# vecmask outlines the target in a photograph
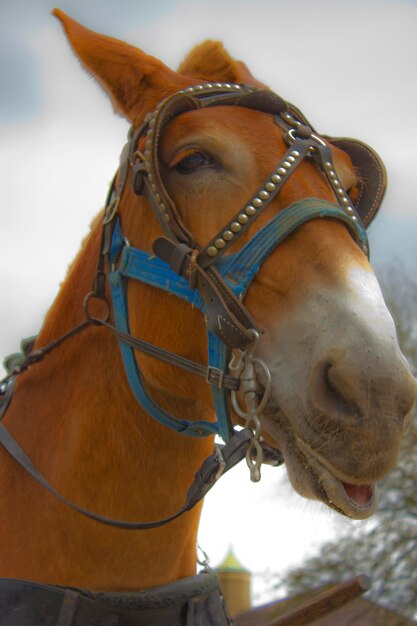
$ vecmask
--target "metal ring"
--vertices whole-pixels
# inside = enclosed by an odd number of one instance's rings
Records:
[[[253,414],[253,410],[246,410],[248,411],[243,410],[239,404],[239,402],[236,391],[232,389],[231,394],[231,401],[232,407],[236,414],[243,419],[247,419]]]
[[[252,362],[260,366],[265,374],[266,378],[264,389],[261,399],[255,409],[252,408],[245,410],[240,405],[236,390],[231,390],[231,402],[234,410],[238,416],[244,419],[249,419],[260,414],[265,407],[270,397],[272,384],[271,375],[268,367],[261,359],[253,358]]]
[[[271,394],[272,380],[270,371],[268,367],[264,361],[258,358],[254,358],[252,363],[258,364],[262,369],[264,373],[266,378],[265,383],[266,384],[262,383],[264,390],[262,398],[256,409],[256,413],[261,413],[265,407],[269,399]]]
[[[93,323],[99,324],[108,321],[110,317],[110,305],[107,299],[103,296],[98,296],[94,291],[90,291],[85,297],[83,303],[83,311],[86,319]],[[101,301],[105,306],[105,310],[103,318],[98,318],[90,314],[89,309],[89,304],[93,299]]]
[[[257,345],[260,339],[260,334],[256,329],[252,328],[248,330],[250,331],[248,332],[252,333],[253,337],[252,343],[250,345],[250,350],[252,351]]]
[[[321,137],[314,133],[311,133],[310,137],[319,143],[320,145],[325,146],[327,145],[323,139]]]
[[[292,128],[288,130],[287,135],[291,140],[293,143],[296,139],[296,138],[295,134],[297,130],[297,128]]]

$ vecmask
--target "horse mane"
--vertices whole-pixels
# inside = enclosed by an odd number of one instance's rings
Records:
[[[243,83],[264,89],[267,88],[264,84],[254,78],[244,63],[233,59],[224,47],[221,41],[214,40],[207,40],[193,48],[180,65],[178,70],[181,74],[194,77],[204,81],[215,81],[237,83]]]

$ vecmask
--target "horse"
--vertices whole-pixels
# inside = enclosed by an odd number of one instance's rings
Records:
[[[409,424],[416,393],[415,381],[398,345],[395,328],[370,265],[366,228],[377,212],[384,193],[385,176],[381,161],[370,148],[355,140],[319,136],[303,114],[253,77],[245,64],[232,58],[219,42],[207,41],[193,49],[176,72],[132,45],[91,31],[57,9],[53,13],[61,23],[74,53],[111,99],[116,112],[130,120],[131,131],[107,199],[104,218],[96,218],[22,366],[16,366],[2,384],[2,434],[0,450],[0,575],[3,579],[31,581],[39,588],[67,589],[59,623],[64,624],[65,604],[77,588],[112,595],[164,587],[195,576],[197,529],[206,482],[213,482],[238,459],[246,457],[253,480],[258,480],[262,461],[285,462],[291,484],[300,495],[321,501],[345,516],[361,519],[373,514],[377,501],[376,483],[394,466],[402,437]],[[194,506],[184,507],[188,489],[199,478]],[[64,505],[69,499],[83,511],[94,511],[92,519]],[[215,433],[224,437],[226,447],[212,446]],[[121,520],[119,528],[100,523],[100,518]],[[146,529],[132,532],[137,519]],[[43,488],[49,486],[65,503]],[[172,520],[159,527],[154,521]]]

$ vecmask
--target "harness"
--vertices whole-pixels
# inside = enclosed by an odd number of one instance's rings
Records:
[[[133,592],[92,592],[87,590],[68,588],[10,579],[0,580],[0,626],[177,626],[228,626],[232,624],[219,589],[218,577],[212,572],[205,572],[196,576],[143,591]]]
[[[209,83],[186,88],[162,101],[145,119],[141,126],[131,130],[106,201],[100,249],[92,290],[84,299],[85,321],[47,346],[27,350],[23,358],[0,383],[0,418],[4,415],[11,400],[16,377],[69,339],[92,325],[105,327],[118,338],[128,381],[137,401],[150,416],[181,434],[196,437],[220,434],[226,445],[215,445],[213,453],[197,472],[183,507],[168,518],[148,523],[113,520],[87,510],[63,497],[42,476],[0,421],[0,442],[16,461],[42,485],[67,505],[92,519],[124,529],[145,530],[166,524],[192,508],[227,470],[246,457],[253,481],[259,480],[261,463],[281,464],[283,460],[278,451],[268,447],[262,439],[259,417],[268,401],[270,392],[270,375],[267,365],[255,355],[257,341],[262,331],[243,304],[243,297],[265,261],[278,245],[300,226],[311,219],[335,219],[343,222],[360,248],[369,256],[369,247],[366,229],[378,211],[385,191],[386,177],[383,163],[371,148],[353,139],[324,137],[318,135],[301,112],[274,93],[242,85],[223,83]],[[186,112],[218,105],[245,107],[271,114],[282,130],[287,150],[273,172],[217,234],[204,244],[197,242],[184,224],[175,203],[166,190],[159,166],[159,146],[162,133],[172,119]],[[208,343],[207,365],[195,362],[135,337],[130,333],[127,294],[129,280],[136,280],[175,295],[201,310],[206,320]],[[146,389],[135,355],[135,349],[204,378],[210,386],[216,414],[216,422],[179,419],[158,406]],[[331,203],[319,198],[303,199],[285,208],[257,232],[238,252],[230,253],[230,248],[247,230],[275,198],[295,170],[305,159],[313,162],[323,173],[334,193],[335,202]],[[129,177],[134,193],[146,198],[160,225],[162,234],[153,244],[153,254],[130,246],[124,234],[119,208]],[[333,163],[331,144],[348,153],[360,178],[360,194],[354,203],[340,181]],[[230,404],[247,425],[241,430],[234,430],[230,414]],[[104,315],[100,318],[90,312],[94,300],[104,303]],[[191,624],[223,624],[227,621],[203,621],[177,622]],[[110,286],[112,304],[106,298],[106,284]],[[80,621],[52,622],[62,626]],[[260,370],[264,384],[259,383]]]

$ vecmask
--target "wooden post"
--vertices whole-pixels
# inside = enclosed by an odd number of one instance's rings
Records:
[[[267,626],[303,626],[329,614],[337,610],[346,604],[360,596],[370,588],[370,579],[364,575],[360,575],[356,577],[320,594],[315,598],[302,606],[292,610],[278,618],[268,623]]]

